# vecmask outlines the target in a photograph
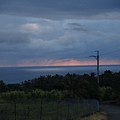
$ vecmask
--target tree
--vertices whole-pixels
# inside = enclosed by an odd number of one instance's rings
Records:
[[[105,87],[113,85],[112,84],[112,80],[113,82],[114,77],[113,73],[109,70],[104,71],[104,74],[100,75],[100,86],[105,86]]]
[[[113,89],[117,95],[120,100],[120,72],[117,73],[114,73],[114,78],[112,86]]]
[[[87,97],[87,91],[86,86],[88,85],[88,81],[82,79],[82,77],[78,75],[74,74],[70,74],[68,73],[65,77],[64,84],[65,82],[65,87],[68,91],[69,95],[69,97],[76,98],[74,97],[82,98]]]
[[[3,80],[0,80],[0,93],[5,91],[5,82],[4,84]]]

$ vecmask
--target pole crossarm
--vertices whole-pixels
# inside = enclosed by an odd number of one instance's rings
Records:
[[[92,57],[93,57],[97,59],[97,56],[93,55],[89,56]]]

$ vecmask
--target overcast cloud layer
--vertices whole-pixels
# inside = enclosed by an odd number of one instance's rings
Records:
[[[3,66],[33,65],[75,65],[90,64],[94,64],[96,60],[88,56],[92,55],[96,55],[95,49],[100,51],[100,58],[101,64],[120,64],[120,47],[119,49],[120,43],[120,0],[0,0],[0,61],[0,65]]]

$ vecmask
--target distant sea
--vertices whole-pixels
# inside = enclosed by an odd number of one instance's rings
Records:
[[[91,74],[89,73],[94,72],[96,75],[96,66],[43,66],[40,67],[0,67],[0,80],[2,80],[7,84],[21,83],[22,82],[26,80],[31,80],[40,76],[53,75],[57,74],[62,75],[66,75],[68,73],[74,74],[72,73],[83,75],[84,73],[87,74]],[[119,72],[120,70],[120,65],[104,65],[100,66],[100,74],[101,74],[106,70],[111,70],[113,72]]]

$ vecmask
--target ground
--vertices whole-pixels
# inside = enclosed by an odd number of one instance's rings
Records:
[[[90,117],[86,117],[79,119],[82,120],[120,120],[120,105],[114,104],[110,104],[106,103],[102,104],[104,103],[100,104],[100,112],[94,114],[89,116]]]
[[[100,110],[105,112],[107,115],[107,120],[120,120],[120,105],[112,104],[101,104],[100,106]]]

